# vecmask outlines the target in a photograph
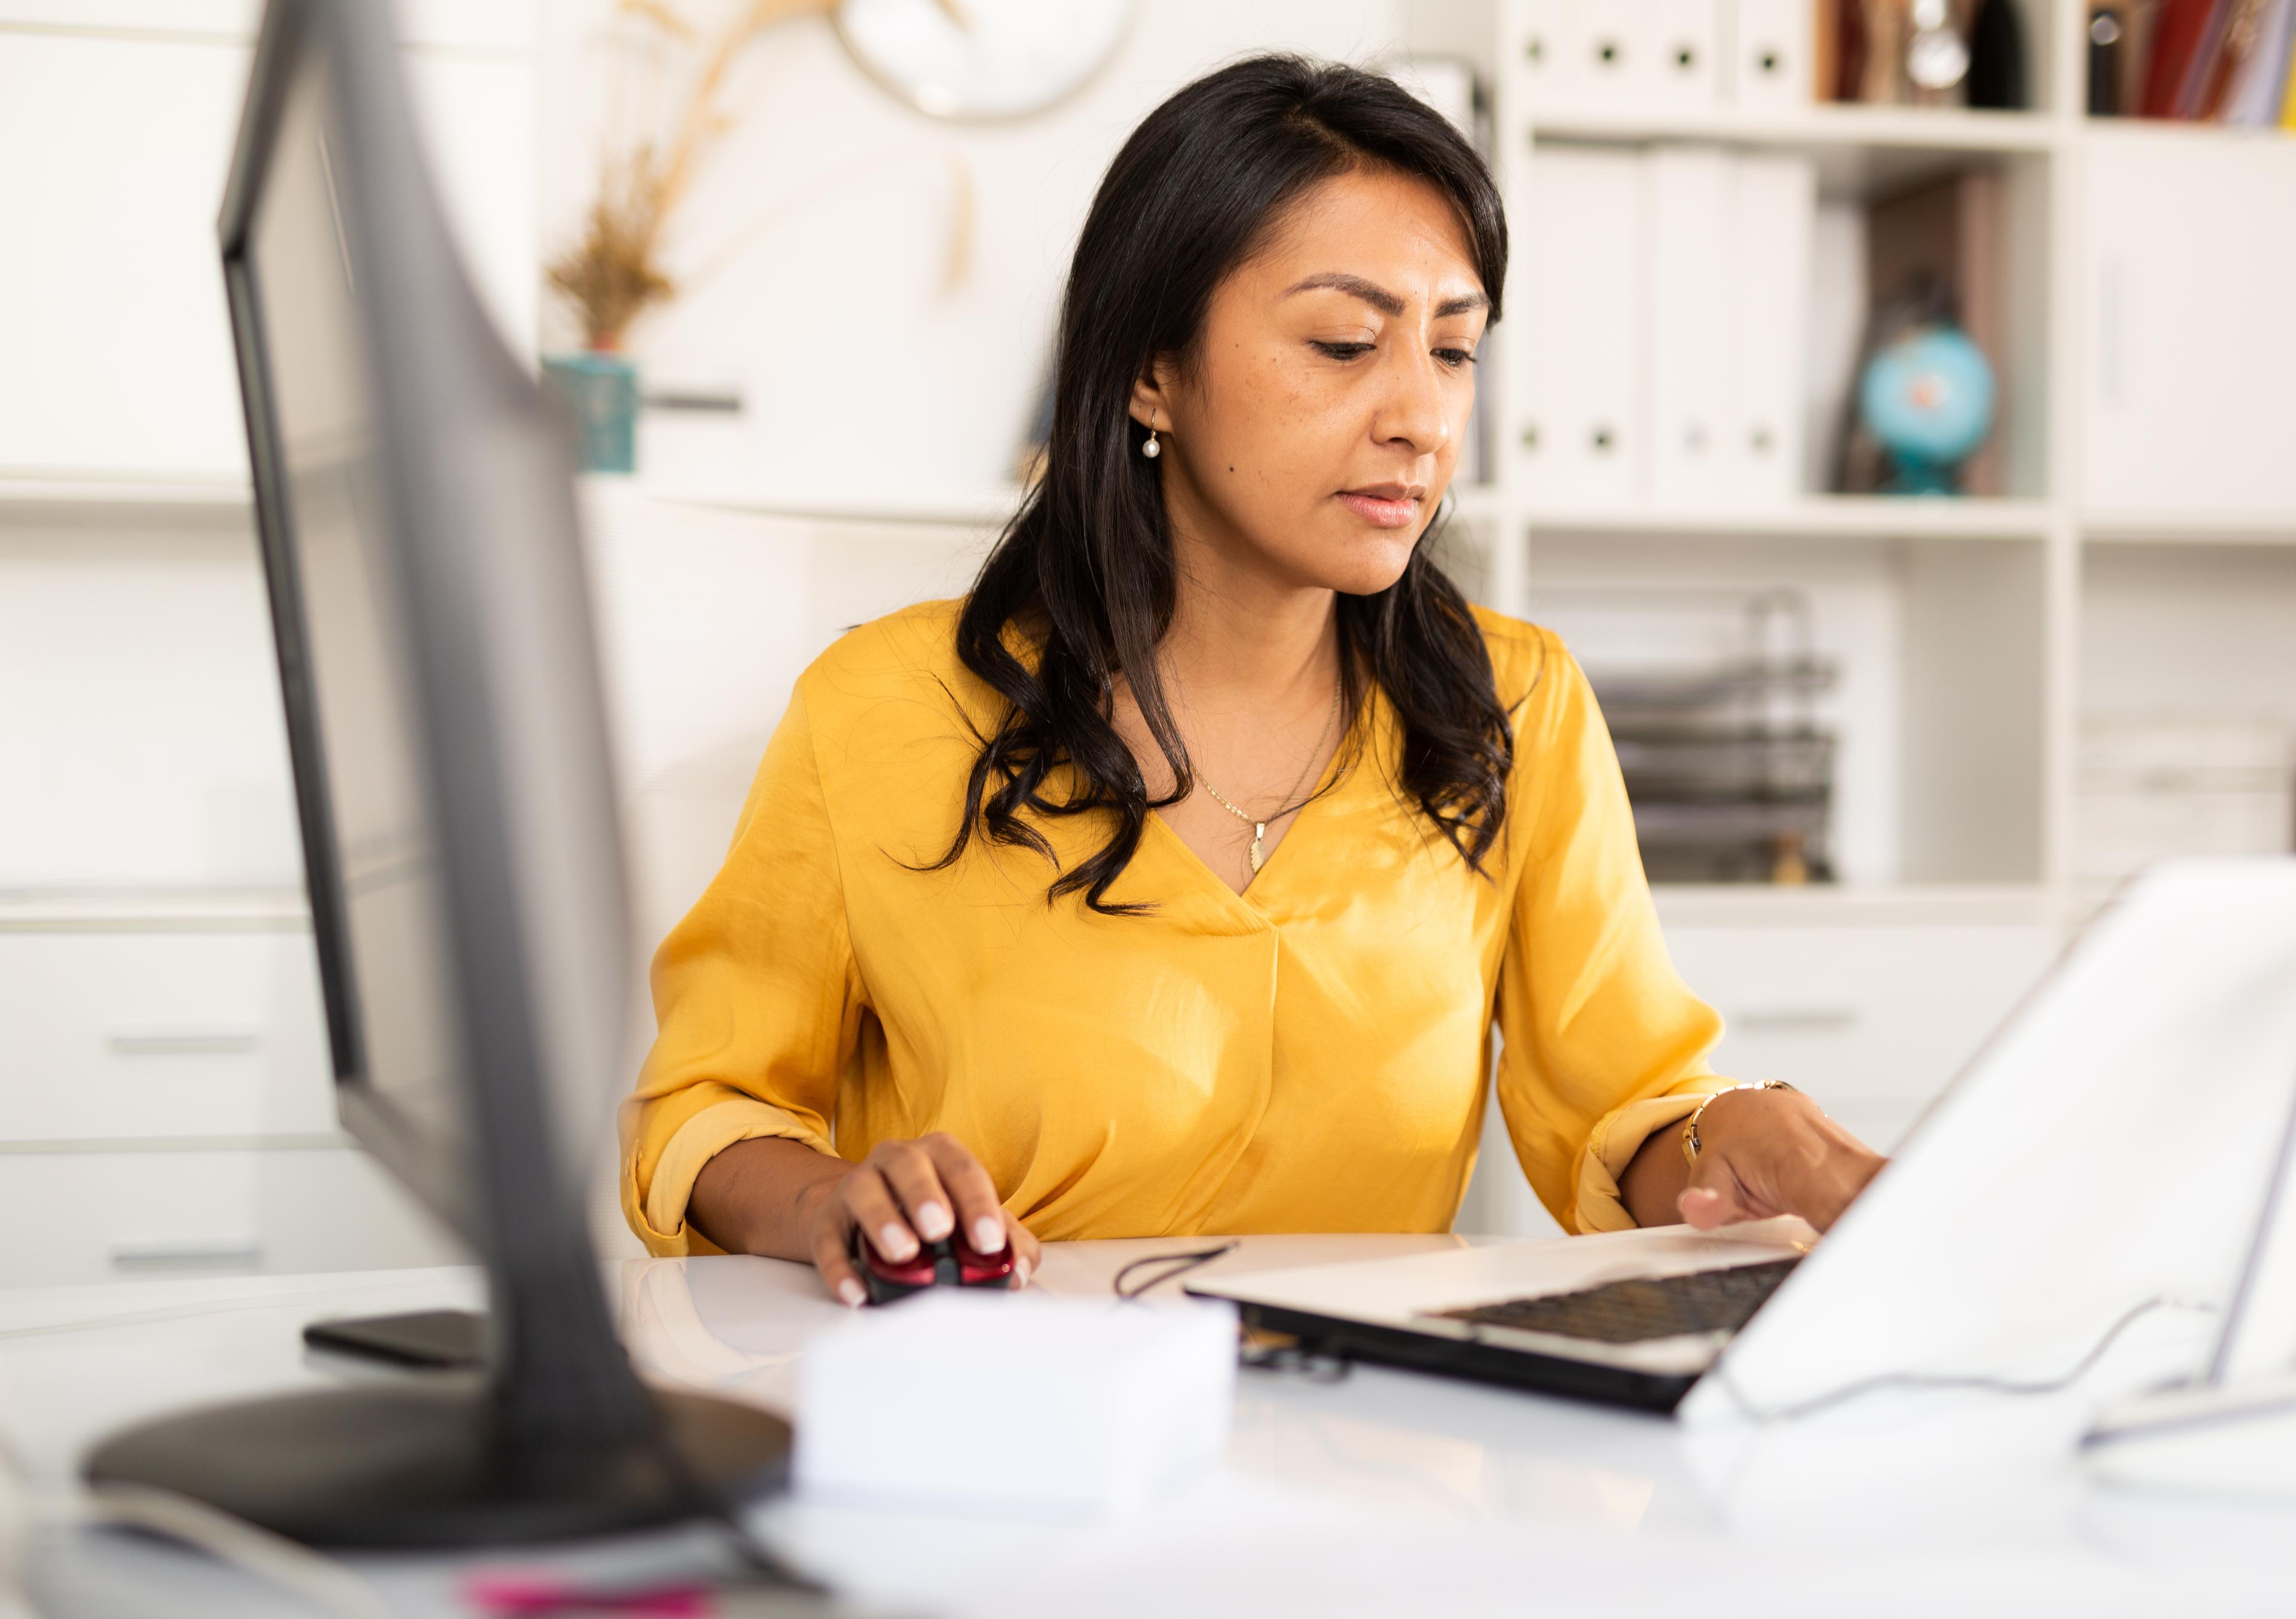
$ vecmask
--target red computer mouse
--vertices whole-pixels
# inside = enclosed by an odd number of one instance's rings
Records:
[[[851,1238],[852,1256],[865,1286],[870,1304],[882,1304],[939,1285],[973,1288],[1008,1289],[1015,1286],[1015,1254],[1009,1240],[1002,1253],[983,1256],[958,1236],[922,1245],[909,1260],[897,1263],[883,1258],[857,1228]]]

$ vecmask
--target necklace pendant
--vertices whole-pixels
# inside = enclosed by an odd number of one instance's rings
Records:
[[[1266,829],[1266,823],[1255,823],[1253,838],[1249,853],[1250,868],[1255,875],[1259,871],[1264,862],[1263,841]]]

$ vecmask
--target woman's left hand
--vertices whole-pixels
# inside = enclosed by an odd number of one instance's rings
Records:
[[[1797,1215],[1822,1231],[1829,1228],[1887,1162],[1849,1133],[1799,1090],[1748,1089],[1721,1093],[1707,1105],[1697,1126],[1701,1148],[1694,1169],[1684,1158],[1681,1124],[1657,1131],[1644,1144],[1621,1179],[1621,1193],[1638,1224],[1647,1226],[1685,1221],[1700,1230],[1784,1214]]]

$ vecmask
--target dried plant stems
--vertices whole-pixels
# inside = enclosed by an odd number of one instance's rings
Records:
[[[594,349],[616,349],[628,325],[650,306],[671,297],[677,289],[658,262],[667,220],[693,182],[711,144],[732,125],[717,103],[726,78],[739,52],[757,35],[783,21],[832,11],[837,0],[751,0],[737,19],[718,33],[707,50],[666,148],[644,140],[625,152],[608,151],[601,160],[599,185],[578,243],[546,267],[548,284],[572,303],[582,321],[586,342]],[[666,0],[621,0],[620,12],[688,44],[699,37],[692,24]]]

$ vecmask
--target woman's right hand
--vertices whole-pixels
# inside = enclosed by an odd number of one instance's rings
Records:
[[[1004,1209],[988,1173],[966,1147],[950,1135],[939,1132],[918,1138],[880,1143],[860,1164],[804,1189],[800,1208],[810,1256],[830,1292],[849,1306],[865,1304],[867,1292],[851,1261],[850,1237],[857,1228],[886,1260],[898,1263],[914,1255],[922,1243],[942,1241],[962,1224],[967,1241],[984,1256],[1013,1247],[1017,1284],[1026,1286],[1041,1256],[1037,1239]]]

